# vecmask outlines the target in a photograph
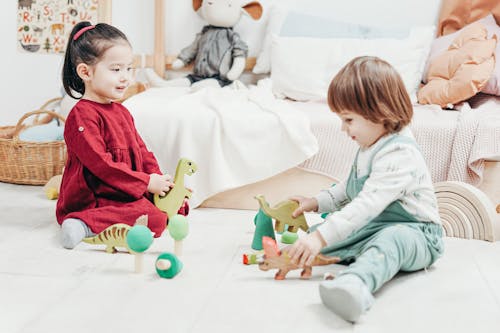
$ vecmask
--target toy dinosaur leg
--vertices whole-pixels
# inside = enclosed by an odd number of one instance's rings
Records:
[[[286,277],[286,273],[287,275],[288,271],[289,270],[279,269],[277,273],[275,275],[275,280],[284,280]]]
[[[284,225],[281,221],[277,220],[276,219],[275,226],[275,230],[279,233],[285,232],[284,231]]]
[[[110,245],[107,245],[105,251],[108,253],[116,253],[117,251],[117,250],[114,246]]]
[[[312,267],[310,266],[306,266],[301,273],[301,279],[310,279],[312,274]]]

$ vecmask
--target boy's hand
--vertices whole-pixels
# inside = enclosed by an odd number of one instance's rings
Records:
[[[171,181],[170,183],[171,176],[167,174],[163,175],[155,174],[150,174],[150,178],[147,190],[153,194],[157,194],[161,196],[164,196],[174,185]]]
[[[315,257],[319,254],[320,250],[326,245],[325,241],[319,232],[320,231],[314,231],[306,236],[298,239],[290,248],[287,252],[291,259],[292,263],[296,264],[302,268],[305,266],[311,266],[313,262]]]
[[[309,212],[314,211],[315,213],[318,209],[318,203],[316,199],[314,198],[308,198],[301,196],[295,196],[290,198],[290,200],[296,201],[299,205],[299,207],[292,213],[292,217],[295,218],[305,212]]]

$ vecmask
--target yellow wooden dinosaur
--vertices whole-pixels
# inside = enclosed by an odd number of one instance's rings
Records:
[[[284,230],[285,224],[288,225],[288,231],[296,233],[299,228],[307,232],[309,228],[306,220],[304,214],[302,214],[293,219],[292,215],[293,211],[298,208],[298,202],[291,200],[286,200],[279,203],[272,207],[266,201],[263,195],[257,195],[255,198],[259,203],[261,210],[267,215],[275,219],[275,230],[278,232],[283,232]]]
[[[185,158],[181,158],[178,163],[173,181],[175,185],[165,196],[154,195],[154,204],[161,210],[166,213],[169,218],[176,214],[182,205],[185,198],[190,198],[192,194],[191,191],[184,186],[184,175],[192,176],[197,170],[197,166],[195,162]]]
[[[83,242],[91,244],[101,244],[106,245],[105,251],[108,253],[113,253],[117,252],[116,247],[126,248],[129,253],[130,251],[126,239],[129,231],[132,227],[129,225],[123,223],[119,223],[110,226],[95,236],[84,238]],[[136,221],[135,225],[142,225],[147,226],[148,219],[148,215],[141,215]]]
[[[278,269],[278,271],[275,275],[275,280],[285,280],[287,272],[301,268],[297,265],[292,263],[290,257],[287,252],[283,252],[279,250],[276,241],[270,237],[264,236],[262,242],[263,244],[264,254],[263,258],[259,262],[259,269],[266,271],[272,269]],[[301,279],[309,279],[312,274],[312,266],[318,266],[334,264],[340,262],[340,257],[329,257],[319,253],[315,258],[311,266],[304,266],[301,275]]]

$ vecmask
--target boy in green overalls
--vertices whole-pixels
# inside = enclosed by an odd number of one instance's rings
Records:
[[[312,211],[328,214],[324,222],[317,226],[306,236],[299,239],[288,251],[293,261],[302,266],[311,264],[315,256],[319,253],[340,257],[349,266],[333,280],[323,281],[319,287],[321,299],[327,307],[346,320],[354,322],[371,307],[373,300],[372,294],[399,271],[414,271],[429,267],[443,254],[442,230],[437,204],[431,177],[425,161],[408,126],[414,113],[411,102],[400,75],[390,64],[376,57],[358,57],[349,62],[334,78],[329,86],[328,101],[330,109],[340,117],[343,130],[360,146],[347,181],[322,191],[314,198],[292,197],[300,204],[293,216]]]

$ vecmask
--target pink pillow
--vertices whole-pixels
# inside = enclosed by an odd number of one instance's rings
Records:
[[[488,39],[492,38],[492,36],[496,34],[498,42],[495,51],[495,56],[497,60],[492,74],[489,80],[482,90],[483,93],[491,94],[500,96],[500,28],[497,24],[493,15],[489,13],[489,15],[475,22],[479,22],[488,30]],[[428,83],[428,73],[430,65],[435,58],[441,55],[447,50],[454,40],[468,25],[460,30],[448,35],[440,37],[434,40],[425,66],[423,77],[423,82]]]

